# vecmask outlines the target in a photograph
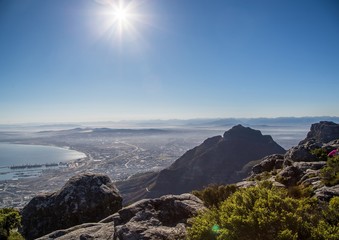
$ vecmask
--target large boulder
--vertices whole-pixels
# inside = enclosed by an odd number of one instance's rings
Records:
[[[295,166],[289,166],[285,168],[277,174],[276,181],[277,181],[287,186],[295,186],[302,177],[304,173],[302,170]]]
[[[284,155],[278,154],[272,154],[274,155],[270,155],[263,158],[260,163],[253,166],[252,171],[252,175],[255,174],[259,174],[265,172],[269,172],[275,169],[280,169],[283,167],[284,159]]]
[[[184,194],[180,195],[169,195],[154,199],[145,199],[137,202],[104,219],[98,223],[87,223],[63,230],[59,230],[42,237],[38,240],[48,240],[52,239],[65,240],[107,239],[120,240],[157,240],[161,239],[172,240],[186,239],[186,228],[188,224],[188,219],[196,215],[199,211],[203,211],[205,208],[201,200],[190,194]]]
[[[63,229],[88,222],[96,222],[118,211],[122,206],[122,199],[117,189],[108,176],[100,174],[85,173],[71,178],[62,189],[57,192],[49,194],[45,194],[34,197],[24,208],[22,212],[22,233],[26,239],[34,239],[58,229]]]
[[[166,239],[170,240],[185,239],[186,233],[185,227],[186,227],[188,219],[194,216],[200,211],[204,209],[202,201],[193,195],[189,194],[184,194],[180,195],[167,195],[156,199],[142,200],[132,205],[121,210],[113,216],[113,219],[115,227],[115,235],[114,239],[120,240],[141,239],[155,240],[160,239]]]
[[[310,161],[308,162],[316,161],[317,159],[317,157],[313,155],[307,147],[303,145],[299,145],[295,147],[293,147],[287,151],[285,155],[285,159],[294,161],[295,162],[301,162],[301,161],[305,162]]]

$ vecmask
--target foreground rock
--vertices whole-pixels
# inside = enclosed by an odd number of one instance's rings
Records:
[[[200,199],[190,194],[184,194],[180,195],[169,195],[159,198],[142,200],[122,209],[117,213],[105,219],[98,223],[85,224],[73,227],[69,229],[56,231],[39,239],[41,240],[56,239],[60,240],[91,239],[137,240],[160,240],[158,239],[174,240],[185,239],[186,235],[186,229],[188,219],[194,216],[200,211],[205,209]]]
[[[122,199],[115,186],[107,175],[86,173],[76,176],[70,179],[60,191],[54,193],[41,195],[34,198],[26,205],[22,212],[22,223],[23,227],[22,232],[26,239],[34,239],[58,229],[63,229],[88,222],[96,222],[118,211],[122,206]]]

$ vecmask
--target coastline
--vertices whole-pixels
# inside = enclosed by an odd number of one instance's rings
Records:
[[[48,161],[44,162],[43,160],[35,161],[19,162],[21,163],[15,162],[10,164],[6,163],[0,166],[0,182],[4,181],[24,179],[28,178],[41,177],[47,171],[51,170],[56,171],[60,170],[67,168],[73,168],[81,165],[87,160],[91,158],[87,154],[74,148],[70,146],[60,146],[48,144],[45,145],[41,144],[32,143],[28,143],[21,141],[11,142],[1,142],[0,144],[16,145],[20,147],[20,145],[25,146],[34,146],[47,149],[43,149],[45,155],[49,152],[48,148],[54,149],[54,151],[58,151],[57,149],[61,150],[71,151],[70,155],[64,159],[59,159],[55,161]],[[72,154],[79,155],[72,158],[71,156]],[[59,156],[55,155],[54,158],[59,158]],[[32,149],[28,150],[32,152]],[[37,150],[41,152],[41,149]],[[56,154],[61,154],[57,152]],[[71,159],[67,158],[71,157]]]

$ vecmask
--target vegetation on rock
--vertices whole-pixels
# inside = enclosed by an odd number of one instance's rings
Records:
[[[311,154],[317,157],[319,161],[327,161],[328,157],[327,154],[328,156],[328,151],[326,149],[322,148],[317,148],[313,150],[311,150]]]
[[[333,186],[339,184],[339,156],[335,156],[337,157],[329,158],[327,161],[327,162],[326,166],[322,169],[321,170],[321,176],[325,185],[329,186]]]
[[[16,231],[21,225],[21,217],[18,211],[12,208],[2,208],[4,209],[0,209],[0,239],[13,239],[11,240],[18,239],[23,239],[21,235]]]
[[[191,193],[193,194],[202,200],[203,200],[205,206],[208,207],[218,207],[220,203],[224,201],[225,200],[237,190],[237,187],[234,185],[222,185],[212,184],[200,191],[195,190]]]
[[[211,239],[209,240],[234,239],[272,240],[275,239],[287,240],[310,239],[324,240],[327,239],[338,239],[339,229],[339,197],[334,197],[329,204],[319,204],[316,198],[304,197],[294,198],[290,196],[287,190],[273,187],[271,183],[265,182],[257,186],[243,189],[239,189],[225,200],[220,203],[218,208],[214,206],[193,219],[191,228],[188,229],[188,240],[194,240]]]

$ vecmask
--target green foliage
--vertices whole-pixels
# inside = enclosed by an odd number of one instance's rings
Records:
[[[10,233],[10,237],[9,235],[8,240],[25,240],[25,239],[19,232],[15,231],[11,231]]]
[[[338,240],[339,238],[339,197],[333,197],[323,211],[322,218],[319,222],[318,226],[317,227],[313,233],[313,238],[319,240]]]
[[[333,158],[329,158],[326,165],[322,170],[321,168],[321,176],[323,181],[325,185],[329,186],[333,186],[334,185],[339,184],[339,156],[337,156]]]
[[[319,161],[327,161],[328,157],[327,158],[328,153],[326,149],[322,148],[316,148],[318,149],[311,150],[311,154],[317,157]]]
[[[21,217],[18,211],[12,208],[2,208],[4,209],[0,209],[0,239],[9,239],[9,238],[11,234],[11,230],[20,227],[21,219]]]
[[[275,188],[266,183],[258,186],[244,189],[240,189],[222,203],[219,208],[213,208],[199,215],[193,220],[192,227],[188,229],[188,240],[222,240],[226,239],[239,240],[245,239],[258,240],[271,240],[275,239],[284,240],[315,239],[319,240],[332,239],[339,239],[338,229],[339,209],[339,199],[333,198],[328,206],[321,212],[317,199],[308,197],[304,198],[301,197],[297,199],[290,197],[287,190]],[[218,230],[213,232],[213,226],[218,226]]]
[[[215,185],[215,184],[207,187],[200,191],[193,191],[192,193],[199,198],[204,202],[205,206],[210,207],[218,207],[221,202],[225,200],[238,189],[235,185]]]

